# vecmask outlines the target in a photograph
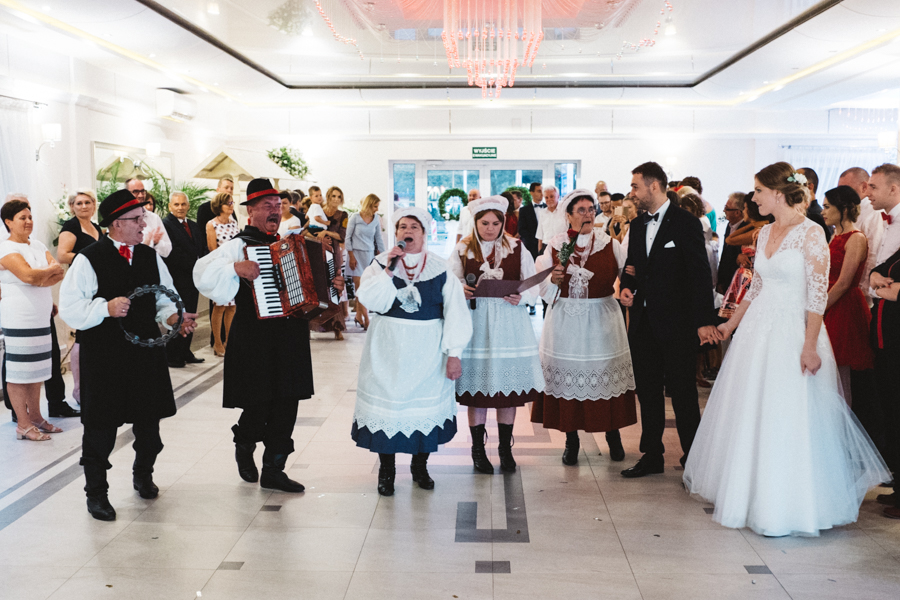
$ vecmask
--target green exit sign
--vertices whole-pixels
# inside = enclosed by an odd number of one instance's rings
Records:
[[[497,147],[472,147],[472,159],[497,159]]]

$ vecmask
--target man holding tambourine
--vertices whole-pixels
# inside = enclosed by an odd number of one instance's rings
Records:
[[[133,485],[143,499],[153,499],[159,492],[152,479],[153,465],[163,447],[159,432],[159,419],[175,415],[176,410],[164,343],[176,334],[187,335],[194,330],[196,314],[183,312],[183,305],[174,290],[172,278],[164,263],[154,250],[142,244],[146,201],[138,199],[128,190],[120,190],[107,197],[99,207],[100,225],[108,228],[108,234],[89,246],[76,257],[61,286],[59,308],[62,319],[71,327],[81,332],[81,399],[84,430],[81,463],[85,471],[88,512],[97,520],[114,521],[117,515],[108,500],[106,471],[111,467],[108,459],[115,445],[117,427],[126,423],[133,424],[135,459],[133,467]],[[162,324],[170,332],[160,338],[158,324]]]

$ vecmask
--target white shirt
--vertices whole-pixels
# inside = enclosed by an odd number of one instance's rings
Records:
[[[565,233],[568,229],[568,222],[566,218],[566,213],[557,205],[556,210],[552,211],[545,209],[538,214],[539,221],[536,233],[536,239],[541,240],[546,247],[552,238],[561,233]]]
[[[474,219],[468,206],[465,206],[460,209],[459,216],[459,222],[457,230],[457,235],[462,239],[468,236],[473,232],[474,226]]]
[[[308,227],[313,227],[326,230],[329,224],[329,220],[321,204],[312,203],[307,211]],[[324,223],[315,219],[320,218]]]
[[[860,286],[866,296],[870,307],[872,303],[868,295],[868,276],[877,264],[876,258],[881,245],[886,223],[882,217],[883,211],[875,210],[868,198],[863,198],[860,205],[860,215],[856,223],[858,227],[866,237],[868,242],[868,253],[864,275],[861,279]]]
[[[283,220],[280,224],[278,230],[278,234],[282,236],[286,234],[288,230],[297,230],[302,229],[302,224],[299,218],[293,215],[287,220]]]
[[[605,228],[609,221],[611,217],[604,214],[600,211],[595,218],[594,223],[595,227]]]
[[[646,250],[648,257],[661,224],[670,205],[670,201],[668,200],[654,213],[647,213],[648,216],[659,215],[659,217],[655,220],[648,221],[646,225]]]
[[[884,229],[881,242],[875,258],[875,266],[880,265],[893,255],[900,247],[900,204],[897,205],[887,213],[892,218],[892,222],[889,226],[884,220]],[[879,298],[873,289],[869,288],[869,295],[874,298]],[[865,280],[868,284],[868,275]]]
[[[107,299],[94,298],[98,290],[98,282],[96,274],[89,260],[79,253],[75,258],[61,285],[59,293],[59,315],[72,328],[78,330],[86,330],[101,324],[109,316]],[[175,305],[165,294],[156,294],[156,321],[168,329],[172,329],[165,321],[178,310]],[[171,276],[158,251],[156,259],[161,285],[173,291],[175,287]],[[123,244],[111,239],[118,250]],[[128,246],[133,251],[134,246]]]
[[[144,244],[152,248],[163,258],[168,257],[172,250],[172,244],[161,218],[154,212],[145,210],[144,216],[146,225],[144,231],[143,245]],[[162,231],[162,236],[157,244],[152,244],[152,237],[157,230]]]
[[[27,329],[48,327],[53,305],[51,288],[35,286],[25,283],[0,264],[0,284],[2,284],[2,300],[0,300],[0,311],[2,327]],[[0,244],[0,259],[12,254],[20,254],[31,269],[43,269],[48,267],[47,249],[40,241],[32,239],[27,243],[19,243],[8,239]]]

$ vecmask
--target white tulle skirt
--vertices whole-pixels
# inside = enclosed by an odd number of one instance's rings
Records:
[[[759,534],[770,536],[797,535],[816,536],[820,530],[855,522],[863,499],[869,489],[891,478],[884,461],[839,392],[838,373],[828,335],[823,326],[816,346],[823,365],[815,376],[801,373],[800,358],[805,332],[805,315],[783,310],[765,310],[755,302],[750,307],[728,351],[705,410],[685,468],[684,481],[689,492],[715,504],[713,519],[727,527],[748,527]]]

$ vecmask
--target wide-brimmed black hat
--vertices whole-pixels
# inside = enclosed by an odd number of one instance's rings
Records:
[[[272,186],[271,182],[268,179],[261,178],[250,181],[247,187],[247,199],[239,204],[243,205],[247,205],[262,197],[269,196],[275,196],[280,197],[280,192]]]
[[[133,193],[126,189],[121,189],[111,194],[100,204],[99,208],[100,220],[99,225],[102,227],[109,227],[111,223],[121,216],[137,207],[143,207],[151,202],[148,200],[141,200],[135,197]]]

